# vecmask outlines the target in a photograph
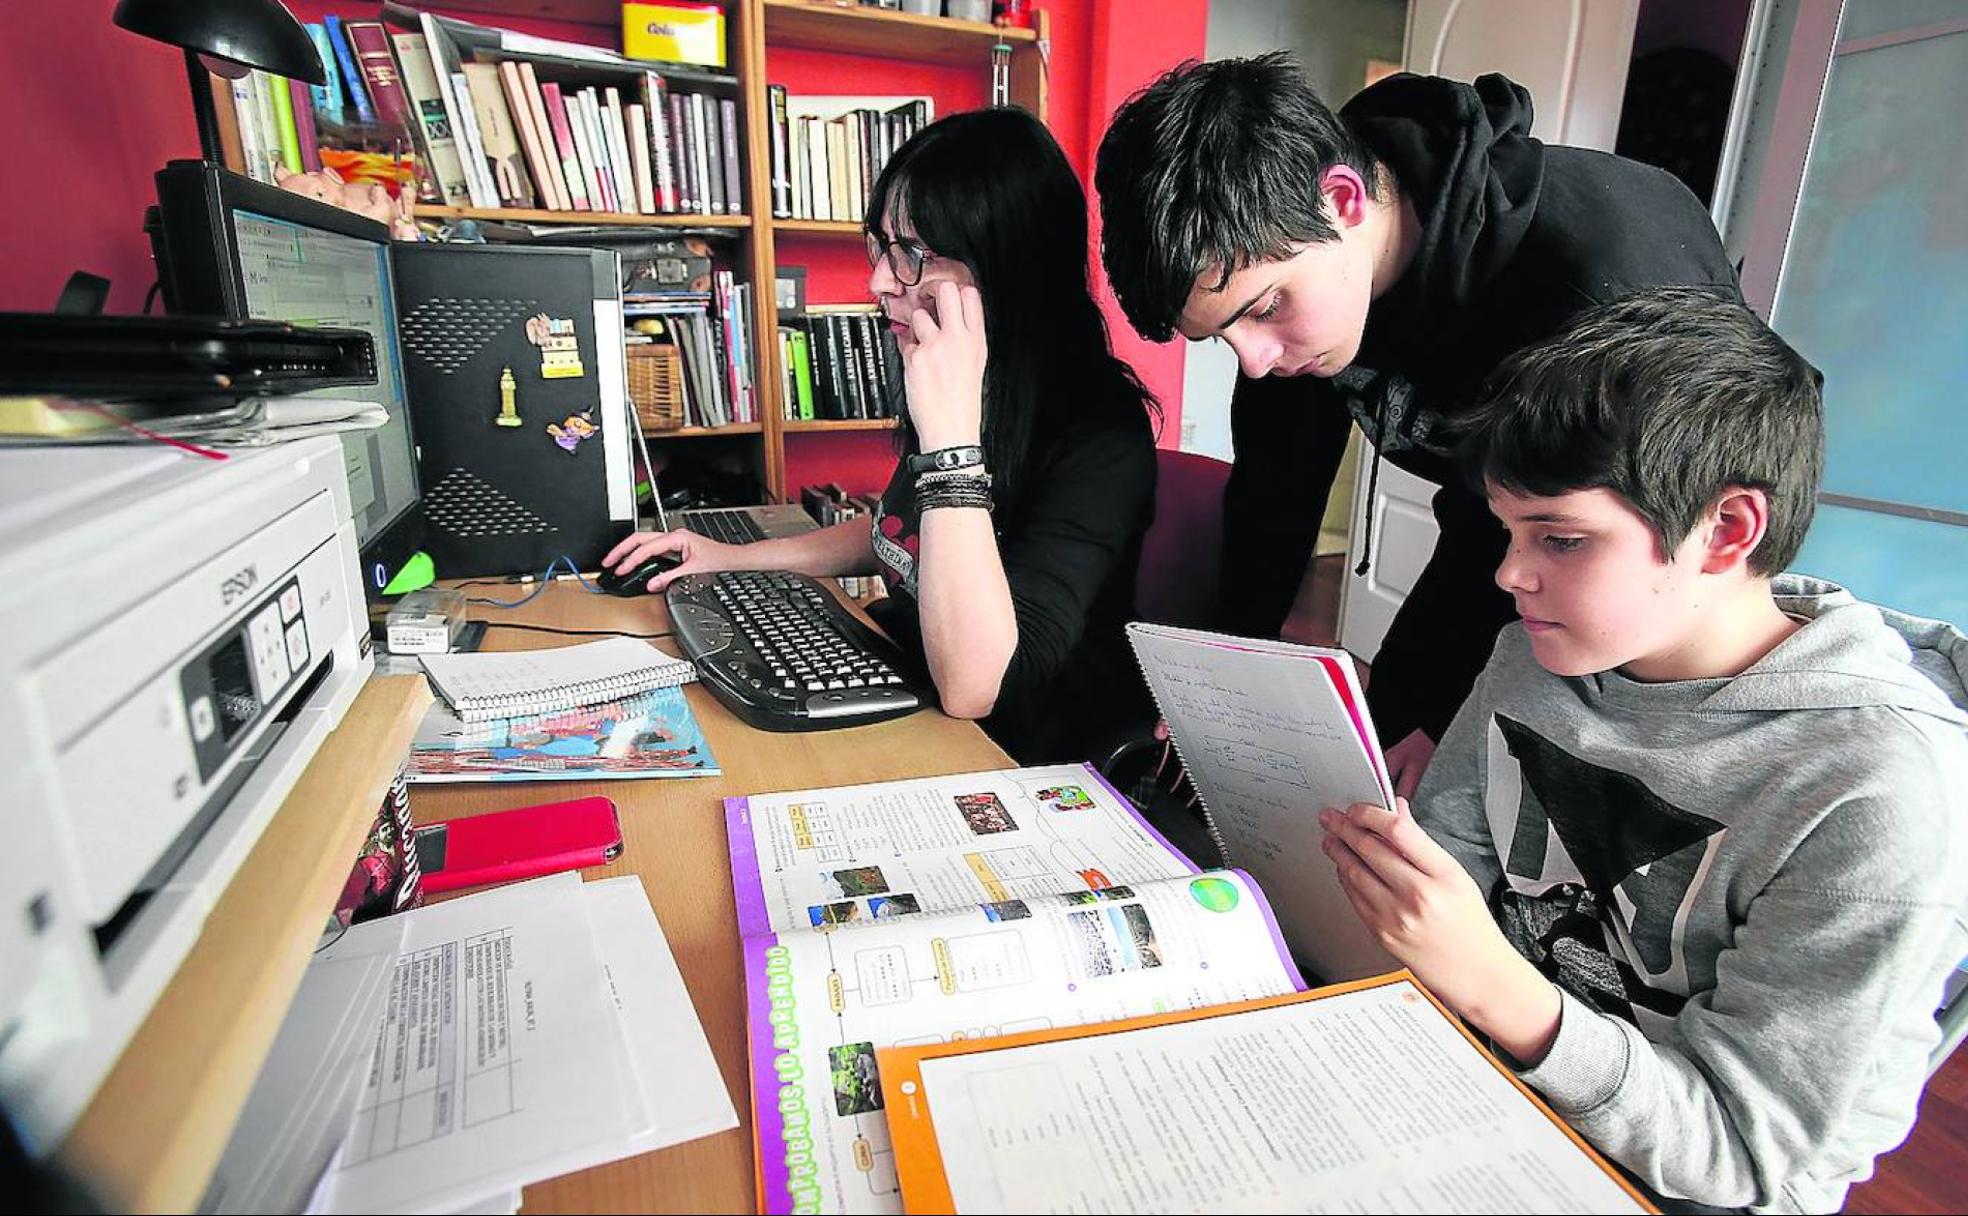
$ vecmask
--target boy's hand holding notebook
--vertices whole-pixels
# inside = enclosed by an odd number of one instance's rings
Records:
[[[1355,913],[1322,849],[1321,809],[1363,802],[1392,808],[1395,797],[1350,656],[1341,651],[1134,622],[1128,636],[1201,802],[1223,863],[1246,869],[1270,895],[1287,941],[1307,966],[1328,981],[1348,980],[1395,970],[1401,965],[1383,950]]]

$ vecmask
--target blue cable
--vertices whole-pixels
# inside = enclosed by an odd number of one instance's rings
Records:
[[[569,555],[562,554],[554,559],[540,576],[539,584],[529,593],[516,601],[503,601],[480,597],[470,597],[467,602],[502,608],[516,608],[529,603],[553,584],[555,571],[564,564],[577,583],[592,596],[607,594],[591,583],[581,574]]]

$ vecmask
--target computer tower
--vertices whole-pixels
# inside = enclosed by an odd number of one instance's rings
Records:
[[[633,413],[627,398],[618,256],[607,250],[447,244],[397,244],[393,256],[408,393],[419,449],[419,469],[427,527],[425,545],[441,578],[540,573],[561,556],[589,570],[634,523]]]

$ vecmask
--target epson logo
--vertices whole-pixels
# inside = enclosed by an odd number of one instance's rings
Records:
[[[256,565],[249,565],[240,571],[226,578],[221,585],[222,602],[229,608],[237,600],[247,595],[258,585],[259,579]]]

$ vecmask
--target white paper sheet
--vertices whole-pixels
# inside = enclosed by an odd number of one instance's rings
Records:
[[[405,926],[393,918],[351,939],[347,933],[317,952],[306,971],[210,1183],[199,1211],[218,1214],[301,1211],[332,1161],[352,1116]]]
[[[631,1141],[634,1153],[648,1151],[737,1127],[737,1115],[681,975],[638,877],[628,876],[585,884],[589,910],[625,1047],[649,1126]]]
[[[407,930],[365,1090],[327,1201],[334,1212],[430,1211],[621,1156],[645,1126],[630,1126],[629,1111],[640,1104],[626,1082],[629,1073],[580,883],[571,874],[495,890],[402,914]]]
[[[923,1085],[957,1211],[1628,1212],[1644,1210],[1478,1052],[1411,983],[1399,982],[1295,1005],[1117,1034],[925,1061]]]

